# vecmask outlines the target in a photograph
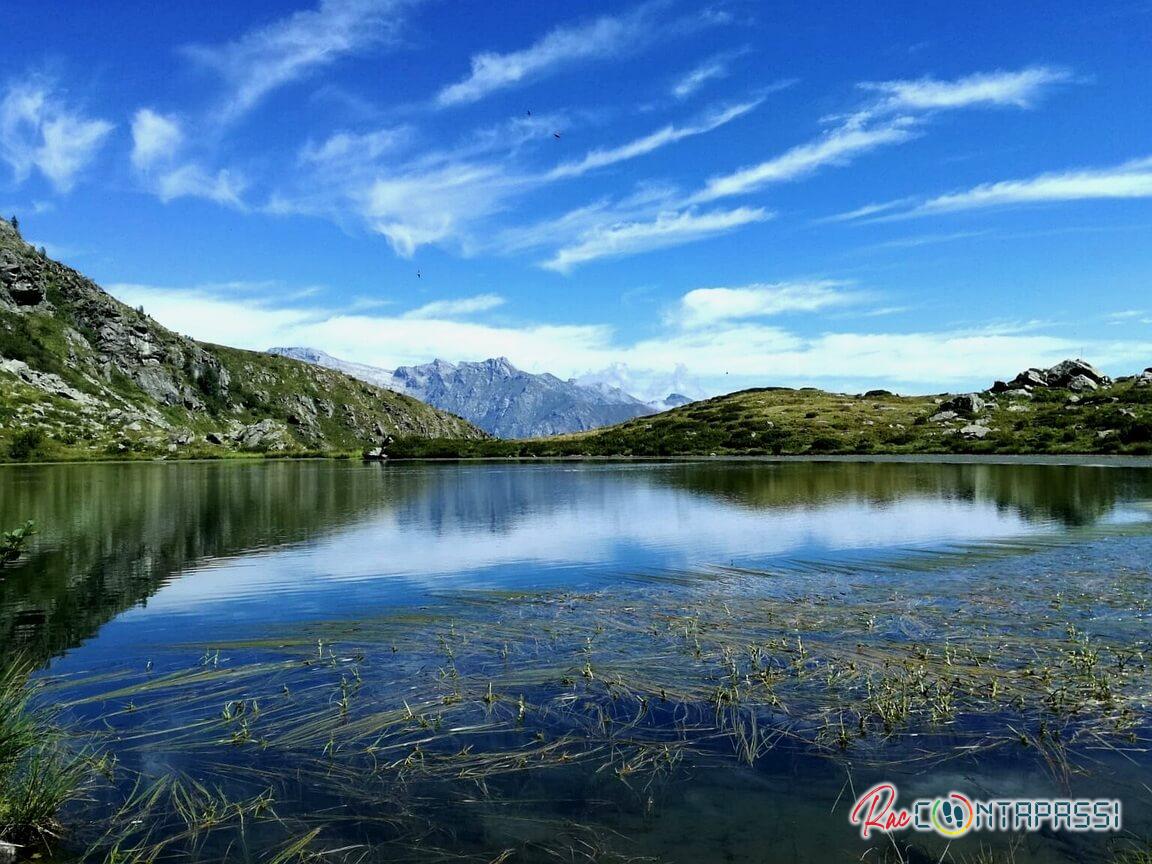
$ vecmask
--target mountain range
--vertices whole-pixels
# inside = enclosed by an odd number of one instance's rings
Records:
[[[337,370],[370,383],[402,393],[469,420],[484,431],[499,438],[518,439],[588,431],[687,404],[691,400],[681,394],[671,394],[665,399],[650,404],[607,384],[584,385],[549,374],[533,374],[517,368],[505,357],[493,358],[477,362],[450,362],[438,359],[430,363],[388,370],[344,360],[310,347],[276,347],[268,350],[271,354],[287,357]]]
[[[287,453],[359,451],[390,437],[486,438],[474,425],[412,398],[329,369],[283,357],[203,343],[167,329],[145,314],[118,301],[86,277],[27,244],[9,221],[0,219],[0,460],[117,457],[219,456],[236,451]]]

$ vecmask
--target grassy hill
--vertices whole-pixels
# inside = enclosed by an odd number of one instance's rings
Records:
[[[505,442],[404,441],[388,450],[394,456],[578,456],[815,455],[948,453],[995,454],[1152,453],[1152,372],[1089,389],[1039,386],[978,394],[978,411],[951,405],[951,395],[900,396],[876,390],[864,395],[835,394],[813,389],[765,388],[740,391],[599,430],[555,438]]]
[[[282,357],[201,343],[164,328],[148,316],[117,301],[85,277],[27,245],[7,221],[0,219],[0,460],[221,456],[242,452],[292,454],[357,452],[390,437],[476,439],[487,437],[468,422],[407,397],[369,385],[338,372]]]

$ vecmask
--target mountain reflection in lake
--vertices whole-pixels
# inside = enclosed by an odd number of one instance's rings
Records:
[[[715,691],[731,661],[741,680],[819,662],[830,678],[856,639],[876,640],[878,649],[944,639],[962,652],[1032,628],[1062,634],[1067,610],[1079,629],[1127,645],[1146,627],[1152,469],[1056,465],[808,462],[767,463],[387,465],[271,462],[34,466],[0,470],[0,528],[34,519],[42,529],[25,560],[0,572],[0,649],[46,660],[50,691],[77,724],[117,729],[109,743],[129,771],[152,775],[174,772],[225,785],[236,796],[275,787],[283,816],[305,835],[318,826],[323,848],[368,847],[382,860],[502,860],[821,860],[821,831],[854,859],[866,848],[846,821],[846,779],[860,792],[870,778],[891,775],[906,787],[1042,794],[1068,784],[1046,756],[997,744],[995,762],[971,756],[937,763],[902,739],[864,760],[826,738],[831,715],[809,687],[720,723],[705,691],[667,694],[695,673]],[[820,619],[779,623],[788,645],[798,631],[828,654],[790,656],[788,667],[722,659],[763,637],[769,619],[830,602]],[[1146,757],[1105,753],[1076,788],[1137,797],[1124,803],[1130,826],[1149,831],[1150,794],[1123,771]],[[268,700],[282,688],[294,701],[260,739],[257,721],[229,746],[212,748],[220,735],[183,732],[176,747],[161,730],[191,728],[227,714],[259,696],[263,719],[276,716]],[[411,733],[425,722],[429,731],[419,759],[480,750],[526,760],[516,770],[421,772],[412,766]],[[1087,860],[1116,838],[1030,837],[1016,860]],[[967,740],[996,743],[989,717],[965,720],[961,711],[946,718],[940,753]],[[700,628],[694,657],[653,653],[653,635],[678,629]],[[666,716],[626,662],[665,665]],[[180,699],[150,682],[149,674],[179,675],[191,666],[221,678],[180,682]],[[325,782],[291,783],[287,766],[323,757]],[[474,733],[440,733],[475,692]],[[621,667],[607,684],[591,646],[600,633]],[[247,841],[269,851],[292,839],[253,825]],[[323,741],[306,736],[330,703],[342,711]],[[712,672],[688,666],[708,662],[707,638],[731,627]],[[575,703],[596,705],[596,729],[564,712]],[[234,836],[204,844],[205,861],[226,856]],[[362,779],[391,764],[373,798]],[[352,663],[321,686],[316,667]],[[555,741],[567,748],[557,763],[540,754]],[[684,723],[717,730],[682,740]],[[567,657],[568,641],[587,642],[584,655]],[[627,735],[605,731],[629,714]],[[788,733],[763,748],[773,727]],[[331,823],[307,814],[338,811]],[[474,654],[489,639],[494,656]],[[419,682],[436,675],[435,694]],[[491,688],[509,675],[505,695]]]

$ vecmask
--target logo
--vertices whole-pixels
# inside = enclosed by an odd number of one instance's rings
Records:
[[[850,824],[857,826],[863,839],[869,839],[873,831],[889,833],[907,829],[923,832],[933,832],[945,838],[956,839],[975,831],[994,831],[1031,832],[1043,830],[1082,832],[1120,831],[1122,822],[1122,805],[1118,799],[975,799],[953,790],[943,797],[915,799],[910,808],[897,807],[898,790],[894,784],[885,782],[874,786],[858,798],[849,815]]]

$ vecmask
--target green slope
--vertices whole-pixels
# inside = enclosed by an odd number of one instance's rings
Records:
[[[814,455],[950,453],[995,454],[1152,453],[1152,374],[1148,373],[1077,393],[1057,386],[1003,394],[983,393],[987,406],[975,414],[956,412],[954,417],[940,416],[949,396],[899,396],[880,392],[852,396],[811,389],[768,388],[736,392],[599,430],[555,438],[524,441],[401,442],[388,450],[392,456],[577,456]]]
[[[166,329],[143,313],[118,302],[88,279],[30,247],[5,220],[0,220],[0,459],[221,456],[244,451],[291,454],[359,451],[389,438],[449,437],[471,441],[487,437],[470,423],[407,397],[360,382],[343,374],[290,359],[197,342]]]

